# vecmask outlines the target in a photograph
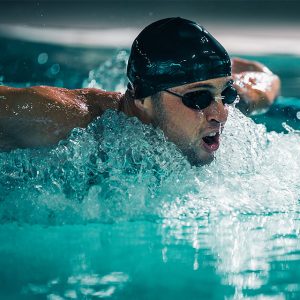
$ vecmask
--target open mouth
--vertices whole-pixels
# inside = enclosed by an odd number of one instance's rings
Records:
[[[218,132],[213,132],[202,138],[204,148],[209,152],[211,152],[216,151],[219,147],[219,143],[220,133]]]

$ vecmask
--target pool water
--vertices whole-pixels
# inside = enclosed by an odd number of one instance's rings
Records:
[[[244,116],[236,109],[232,107],[221,145],[213,164],[200,168],[191,166],[172,143],[167,142],[160,130],[141,124],[138,120],[113,111],[108,111],[85,129],[74,129],[69,138],[50,148],[16,150],[9,153],[0,153],[0,299],[109,299],[300,299],[300,155],[299,94],[289,94],[280,98],[267,114],[250,119]],[[62,64],[64,52],[44,45],[28,45],[27,72],[19,60],[13,63],[13,41],[6,41],[5,59],[1,60],[2,83],[19,86],[49,83],[67,87],[94,86],[110,90],[124,90],[126,82],[124,74],[128,52],[124,50],[98,51],[101,62],[85,72],[81,64],[77,71],[69,69]],[[89,61],[90,50],[66,49],[67,55]],[[260,58],[268,61],[270,67],[278,65],[277,56]],[[12,66],[19,75],[13,80]],[[289,57],[289,66],[298,58]]]

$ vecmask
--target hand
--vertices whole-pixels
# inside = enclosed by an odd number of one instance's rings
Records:
[[[240,96],[240,102],[237,106],[244,114],[248,115],[261,113],[265,112],[274,101],[278,95],[280,88],[280,79],[275,75],[264,65],[258,62],[237,58],[232,58],[232,74],[234,81],[234,85]]]

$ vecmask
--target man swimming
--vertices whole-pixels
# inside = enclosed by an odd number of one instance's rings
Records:
[[[278,77],[272,74],[267,68],[260,64],[235,58],[231,63],[228,53],[215,38],[197,23],[180,18],[167,18],[153,23],[146,27],[133,42],[127,68],[129,83],[126,93],[108,92],[92,88],[71,90],[60,88],[42,86],[25,88],[0,87],[0,146],[4,151],[16,148],[50,146],[67,137],[71,130],[76,127],[85,127],[94,119],[108,109],[115,109],[128,115],[138,117],[142,122],[159,126],[163,131],[167,139],[175,143],[193,164],[205,164],[211,161],[220,143],[220,137],[228,115],[228,106],[236,102],[239,94],[241,99],[240,108],[245,114],[268,107],[274,100],[278,93],[280,83]]]

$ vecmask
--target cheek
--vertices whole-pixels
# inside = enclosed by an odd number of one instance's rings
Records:
[[[186,139],[191,141],[198,137],[200,132],[203,127],[205,122],[205,118],[203,112],[195,111],[187,108],[181,104],[179,105],[174,105],[170,108],[167,109],[168,114],[167,121],[167,125],[169,133],[176,136],[181,139]]]

